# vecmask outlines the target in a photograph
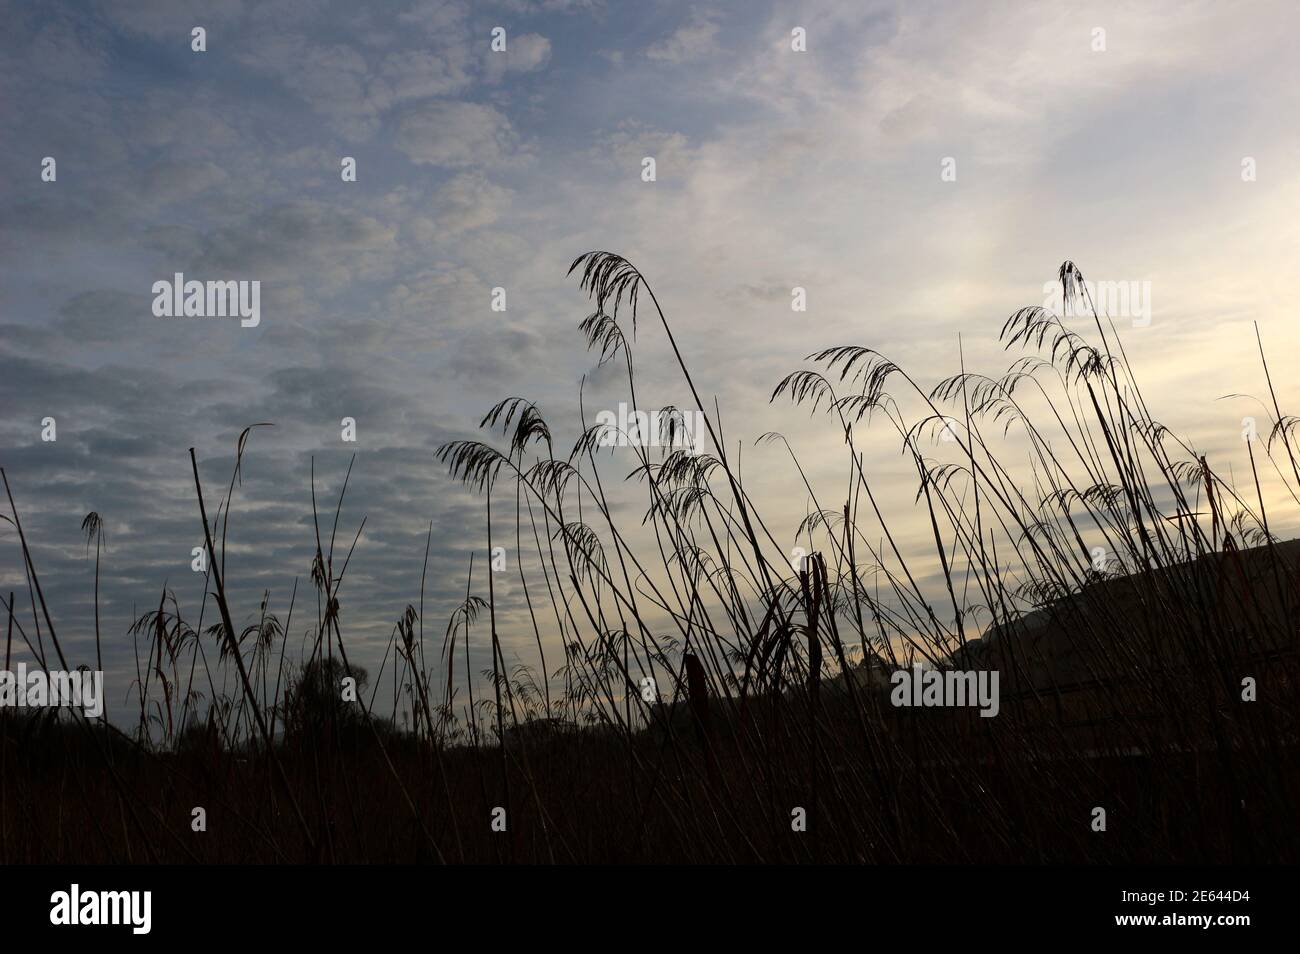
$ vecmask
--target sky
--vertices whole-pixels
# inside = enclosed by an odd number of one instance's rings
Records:
[[[769,525],[793,545],[809,499],[782,450],[753,444],[767,430],[786,433],[815,482],[843,488],[843,445],[830,421],[768,399],[777,381],[820,347],[858,343],[881,351],[927,386],[965,366],[999,374],[1010,364],[997,333],[1013,310],[1038,303],[1065,259],[1093,280],[1139,283],[1150,314],[1116,322],[1155,416],[1224,466],[1242,466],[1241,419],[1265,392],[1253,332],[1258,322],[1284,410],[1300,398],[1290,367],[1299,342],[1287,288],[1300,243],[1299,9],[1288,3],[600,2],[596,0],[346,3],[312,0],[105,2],[0,3],[0,458],[57,628],[75,663],[93,660],[93,563],[78,527],[91,510],[105,520],[100,599],[110,714],[121,714],[135,663],[127,627],[170,587],[186,613],[197,613],[204,587],[190,554],[202,542],[188,448],[215,498],[230,479],[239,432],[265,421],[250,437],[230,522],[229,579],[237,626],[255,621],[263,590],[282,619],[296,578],[306,597],[314,544],[311,472],[327,521],[355,454],[339,531],[342,550],[365,521],[342,591],[344,637],[359,662],[377,668],[394,622],[417,598],[431,523],[425,622],[437,633],[464,592],[469,559],[485,562],[483,503],[458,488],[434,456],[442,442],[473,435],[485,410],[507,395],[534,400],[565,447],[578,436],[578,382],[588,416],[626,399],[577,330],[592,308],[565,269],[583,251],[608,248],[632,260],[656,292],[707,404],[715,399]],[[180,272],[189,280],[260,281],[260,322],[155,317],[153,285]],[[688,403],[662,333],[643,321],[634,348],[650,406]],[[869,444],[878,481],[895,487],[901,521],[915,492],[897,445]],[[533,636],[519,623],[519,595],[503,580],[503,639],[509,659],[534,665]],[[0,590],[24,595],[27,585],[14,528],[0,522]],[[901,533],[905,547],[926,543],[920,521]],[[794,288],[806,290],[806,311],[791,310]],[[343,441],[342,419],[354,419],[356,441]],[[44,419],[55,418],[56,440],[42,440]]]

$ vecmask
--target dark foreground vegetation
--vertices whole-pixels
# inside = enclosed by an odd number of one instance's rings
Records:
[[[1234,463],[1241,487],[1152,419],[1112,323],[1094,309],[1075,266],[1061,267],[1066,315],[1025,307],[1002,328],[1006,348],[1027,352],[1000,378],[964,372],[924,390],[904,371],[866,347],[828,348],[778,384],[773,395],[832,418],[831,437],[844,443],[845,478],[826,499],[790,450],[791,479],[810,504],[796,535],[809,555],[794,564],[749,494],[718,414],[703,402],[650,287],[625,259],[593,252],[572,266],[596,307],[580,328],[601,362],[617,362],[637,408],[633,330],[653,320],[678,363],[691,414],[705,415],[706,447],[635,448],[645,523],[622,526],[608,495],[627,475],[602,455],[609,432],[586,420],[573,450],[560,453],[538,407],[519,397],[501,402],[481,422],[503,442],[452,441],[439,452],[451,475],[483,499],[487,548],[510,542],[538,653],[536,668],[508,667],[501,649],[493,573],[471,570],[464,601],[437,638],[425,635],[422,595],[401,613],[375,678],[398,686],[391,712],[378,712],[368,675],[348,657],[338,590],[350,554],[335,554],[341,498],[331,528],[318,529],[310,619],[261,612],[241,630],[226,596],[225,523],[238,487],[234,474],[215,508],[193,462],[197,502],[209,553],[207,595],[198,621],[185,620],[169,592],[137,622],[139,726],[132,734],[76,714],[0,712],[0,859],[4,862],[1294,862],[1300,858],[1296,611],[1300,603],[1300,549],[1273,536],[1294,518],[1266,511],[1264,482],[1300,505],[1300,473],[1291,442],[1298,419],[1282,414],[1262,363],[1271,414]],[[998,671],[1002,698],[995,718],[971,708],[900,708],[891,704],[891,673],[914,666]],[[32,585],[30,614],[7,602],[10,647],[22,642],[51,668],[71,668],[52,624],[17,507],[9,513]],[[915,511],[896,515],[881,505],[861,436],[871,427],[891,428],[916,475]],[[903,554],[895,532],[919,518],[934,540],[929,559]],[[493,659],[481,680],[468,668],[471,646]],[[289,659],[289,632],[310,631],[301,658]],[[685,413],[669,407],[659,421],[674,431]],[[206,809],[206,831],[193,831],[196,806]],[[101,526],[93,513],[83,525],[94,543]],[[778,433],[760,442],[790,448]]]

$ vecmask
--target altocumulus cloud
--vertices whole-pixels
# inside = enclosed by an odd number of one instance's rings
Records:
[[[843,477],[832,428],[766,401],[774,383],[812,349],[851,342],[874,346],[927,379],[956,368],[958,329],[969,368],[1004,370],[995,332],[1012,309],[1041,301],[1043,281],[1068,257],[1092,276],[1152,279],[1156,304],[1151,327],[1124,342],[1167,423],[1211,450],[1228,442],[1215,396],[1259,388],[1246,322],[1254,319],[1281,354],[1299,345],[1281,283],[1295,258],[1298,136],[1290,123],[1300,92],[1289,44],[1300,23],[1291,4],[1255,3],[1248,31],[1226,5],[992,5],[814,0],[808,3],[626,4],[563,2],[352,4],[341,0],[159,3],[11,5],[0,45],[0,157],[8,173],[0,204],[0,450],[61,632],[82,661],[93,651],[92,566],[78,528],[86,511],[101,512],[107,530],[101,591],[109,713],[119,712],[135,664],[126,626],[168,586],[192,613],[203,595],[189,555],[201,538],[185,448],[195,446],[208,487],[226,487],[240,430],[258,421],[232,508],[230,577],[241,626],[267,592],[282,619],[295,578],[306,581],[313,549],[310,473],[328,510],[356,453],[339,537],[367,522],[341,594],[347,638],[373,672],[395,620],[417,594],[427,529],[433,523],[426,620],[436,629],[463,594],[469,556],[483,547],[483,506],[452,488],[433,456],[440,441],[470,435],[486,407],[510,393],[538,401],[562,445],[575,437],[580,377],[588,416],[625,398],[583,350],[574,326],[591,308],[562,274],[575,255],[595,247],[626,253],[653,280],[710,403],[716,395],[774,532],[791,533],[808,507],[773,449],[749,446],[764,430],[787,432],[814,482]],[[193,278],[262,281],[262,323],[161,322],[149,315],[150,284],[180,271]],[[685,404],[651,325],[636,341],[647,402]],[[906,513],[913,490],[895,442],[866,445],[885,501]],[[26,580],[11,532],[0,524],[0,591],[25,592]],[[509,653],[535,663],[517,602],[502,609]],[[1261,180],[1246,187],[1236,173],[1242,155],[1259,158]],[[1107,25],[1110,51],[1089,50],[1091,25]],[[190,52],[189,29],[208,27],[209,52]],[[507,29],[507,51],[495,59],[488,46],[495,26]],[[43,156],[58,158],[58,182],[39,181]],[[790,311],[792,287],[807,288],[809,312]],[[807,29],[808,53],[790,50],[791,27]],[[956,183],[939,181],[942,157],[958,160]],[[58,419],[58,442],[39,440],[44,417]],[[341,418],[357,420],[357,443],[340,441]],[[658,181],[640,181],[643,157],[657,158]],[[357,161],[356,183],[339,177],[344,156]],[[505,313],[489,308],[496,287],[509,293]],[[901,545],[925,542],[920,526]]]

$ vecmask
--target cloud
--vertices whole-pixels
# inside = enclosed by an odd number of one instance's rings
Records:
[[[508,36],[505,51],[487,51],[487,70],[490,78],[499,79],[507,73],[524,73],[536,71],[546,65],[551,56],[551,42],[545,37],[534,33],[530,33],[515,37]]]
[[[215,0],[198,3],[187,0],[138,0],[129,4],[108,1],[95,3],[103,15],[121,27],[163,43],[175,43],[188,52],[191,30],[195,27],[204,27],[211,36],[237,22],[246,9],[240,0]]]
[[[712,14],[693,13],[690,20],[667,37],[649,46],[646,50],[646,56],[653,60],[676,64],[702,58],[718,52],[717,36],[719,27]]]
[[[407,112],[400,121],[394,140],[395,146],[415,163],[456,169],[474,166],[491,168],[511,158],[517,147],[518,139],[508,118],[493,106],[474,103],[449,101],[440,101],[420,105]]]
[[[1214,397],[1260,389],[1251,318],[1280,362],[1300,345],[1284,285],[1300,234],[1291,211],[1300,200],[1295,123],[1297,66],[1287,47],[1298,21],[1291,7],[1261,2],[1248,20],[1220,3],[1080,6],[809,1],[798,10],[810,50],[790,51],[791,12],[736,4],[712,19],[656,6],[651,35],[637,7],[569,5],[562,22],[553,3],[418,3],[399,8],[293,1],[213,7],[207,60],[187,52],[194,6],[102,5],[103,17],[54,0],[20,8],[1,40],[0,155],[13,173],[0,200],[0,449],[51,601],[77,650],[86,650],[91,568],[76,529],[85,510],[100,509],[110,524],[103,597],[111,660],[130,679],[129,617],[169,584],[190,615],[203,596],[188,559],[198,533],[186,448],[196,446],[205,482],[226,487],[241,427],[274,419],[253,437],[232,516],[231,586],[240,612],[254,613],[265,588],[281,613],[294,580],[311,569],[311,466],[320,499],[332,501],[356,452],[341,534],[368,519],[341,598],[360,661],[376,670],[394,616],[417,592],[428,519],[436,521],[426,617],[434,621],[463,596],[468,552],[482,545],[482,507],[453,488],[432,453],[444,438],[474,434],[484,409],[508,393],[538,400],[561,448],[576,436],[577,386],[585,372],[587,413],[627,398],[618,361],[596,371],[575,325],[593,308],[564,269],[591,247],[625,253],[650,280],[707,405],[716,397],[730,438],[743,445],[747,488],[782,544],[806,509],[775,449],[751,446],[762,431],[786,432],[815,486],[841,488],[843,435],[830,420],[768,401],[773,385],[815,348],[855,342],[881,350],[928,387],[958,366],[957,333],[970,370],[1005,371],[997,330],[1011,309],[1042,301],[1041,283],[1068,257],[1091,278],[1153,280],[1152,326],[1120,331],[1159,417],[1217,458],[1240,452],[1240,409]],[[179,270],[194,278],[262,278],[263,324],[158,321],[149,314],[150,282]],[[857,444],[902,546],[920,548],[926,528],[906,523],[914,498],[896,442],[874,430]],[[653,406],[688,403],[671,350],[644,300],[635,352],[638,398]],[[26,590],[22,561],[0,528],[0,592]],[[612,481],[612,506],[640,515],[637,482]],[[488,57],[489,29],[499,21],[511,31],[510,59]],[[38,423],[48,413],[59,418],[59,442],[41,443]],[[58,155],[59,182],[39,182],[38,159]],[[340,182],[339,156],[358,156],[360,180]],[[341,416],[358,418],[358,445],[339,441]],[[1243,155],[1259,158],[1259,182],[1239,181]],[[939,157],[958,157],[958,181],[940,182]],[[1088,48],[1093,23],[1108,27],[1108,52]],[[490,288],[508,288],[509,312],[490,312]],[[657,157],[659,182],[639,180],[642,156]],[[808,289],[808,313],[790,311],[793,286]],[[1283,406],[1298,395],[1275,371]]]
[[[463,91],[471,85],[471,78],[468,72],[469,58],[466,47],[458,45],[437,53],[427,50],[412,50],[391,54],[384,59],[380,74],[389,87],[375,98],[376,105],[387,108],[405,101],[445,96]]]
[[[143,191],[159,202],[174,202],[186,200],[226,183],[229,178],[228,171],[213,163],[205,161],[175,161],[163,160],[151,166],[145,171],[141,185]]]
[[[150,244],[164,255],[166,269],[270,278],[300,276],[304,268],[313,267],[333,274],[333,281],[353,280],[383,273],[389,267],[384,260],[394,249],[396,227],[370,215],[314,199],[301,199],[254,211],[210,231],[195,229],[158,230],[151,234]]]
[[[692,155],[687,137],[682,133],[660,129],[634,121],[624,121],[616,128],[600,135],[588,154],[595,160],[629,175],[639,176],[642,158],[655,157],[657,178],[682,178],[688,174],[687,168]]]
[[[588,10],[599,10],[605,6],[604,0],[500,0],[500,5],[505,9],[515,13],[524,14],[555,13],[571,13]]]
[[[333,129],[351,141],[364,141],[375,134],[384,115],[403,104],[463,92],[472,85],[470,44],[457,15],[436,31],[432,43],[384,54],[348,43],[321,43],[307,36],[274,31],[253,37],[237,58],[250,69],[275,77],[288,90],[329,121]]]
[[[386,306],[396,314],[442,323],[458,322],[473,322],[486,313],[488,306],[488,285],[482,281],[469,269],[449,262],[440,262],[405,277],[391,289],[386,298]]]
[[[436,221],[440,230],[453,235],[495,223],[509,207],[512,194],[510,190],[495,184],[478,172],[459,173],[438,189],[435,195]]]
[[[250,47],[236,56],[238,60],[251,69],[275,77],[289,91],[308,104],[315,111],[328,119],[337,132],[351,140],[366,140],[376,131],[385,100],[383,95],[376,96],[370,71],[364,55],[348,44],[318,44],[299,34],[267,33],[253,37]]]
[[[137,326],[142,318],[151,314],[151,299],[148,295],[107,289],[100,289],[76,294],[61,306],[58,330],[73,341],[83,344],[101,345],[130,340],[132,326]]]

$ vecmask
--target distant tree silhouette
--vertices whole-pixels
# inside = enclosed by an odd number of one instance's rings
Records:
[[[368,681],[368,672],[362,667],[353,664],[350,673],[339,658],[316,657],[302,667],[285,694],[284,708],[286,736],[293,738],[317,732],[326,726],[351,726],[361,722],[364,716],[364,688]],[[344,680],[350,676],[356,680],[356,701],[344,700]]]

